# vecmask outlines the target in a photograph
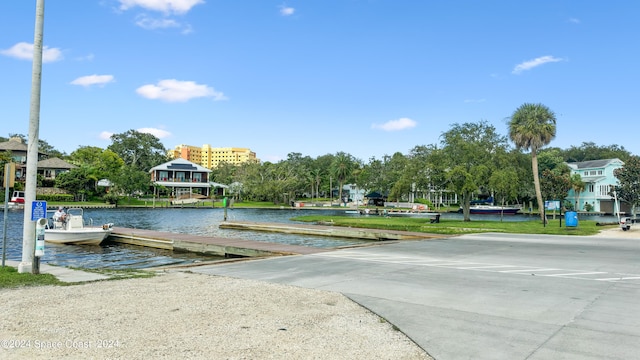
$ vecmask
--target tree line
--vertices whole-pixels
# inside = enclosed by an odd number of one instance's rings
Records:
[[[289,153],[286,159],[277,162],[245,163],[238,165],[223,163],[213,170],[209,180],[229,186],[229,194],[240,200],[269,201],[275,204],[287,203],[306,196],[312,199],[325,198],[343,199],[342,191],[345,184],[353,184],[365,191],[376,191],[386,195],[390,201],[406,201],[416,196],[425,197],[430,193],[454,193],[458,196],[465,220],[469,220],[470,200],[479,196],[493,196],[499,204],[536,202],[542,213],[543,199],[564,199],[571,188],[580,193],[585,185],[578,176],[571,176],[566,162],[619,158],[627,165],[619,171],[621,184],[617,189],[619,196],[635,205],[640,193],[637,188],[640,159],[618,145],[600,146],[590,141],[565,149],[546,147],[555,136],[556,119],[552,111],[542,104],[523,104],[509,117],[509,136],[501,135],[494,126],[485,121],[452,124],[449,130],[442,133],[437,144],[417,145],[406,154],[400,152],[364,161],[342,151],[313,158],[296,152]],[[166,149],[154,135],[129,130],[111,137],[112,144],[105,149],[84,145],[68,155],[60,152],[41,140],[49,154],[56,155],[78,167],[56,177],[54,186],[66,190],[81,198],[114,197],[113,193],[122,194],[149,193],[152,187],[148,171],[153,167],[168,161]],[[96,185],[99,179],[109,179],[114,191],[110,195]],[[0,161],[6,161],[8,154],[3,154]],[[573,204],[565,204],[568,209]]]

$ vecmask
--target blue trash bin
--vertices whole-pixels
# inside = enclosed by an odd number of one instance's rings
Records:
[[[566,212],[565,213],[565,226],[568,227],[577,227],[578,225],[578,219],[577,212],[573,211],[568,211]]]

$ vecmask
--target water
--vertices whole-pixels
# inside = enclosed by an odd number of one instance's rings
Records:
[[[118,208],[114,209],[84,209],[85,222],[92,221],[94,225],[113,222],[115,226],[198,235],[283,243],[296,245],[329,248],[365,243],[361,240],[235,230],[229,229],[221,229],[217,226],[224,220],[224,209],[153,209]],[[119,244],[105,242],[99,246],[45,244],[45,255],[41,258],[41,262],[53,265],[73,267],[122,269],[133,268],[144,268],[174,264],[182,264],[221,259],[220,257]],[[227,216],[228,221],[247,221],[291,223],[290,218],[307,212],[299,210],[241,209],[228,209]],[[7,245],[6,252],[8,260],[22,261],[23,211],[9,211],[7,221]],[[330,211],[322,212],[328,214],[343,215],[344,211]]]
[[[87,221],[92,220],[95,225],[112,222],[119,227],[144,229],[216,237],[233,238],[307,246],[328,248],[353,245],[367,242],[360,240],[250,231],[227,229],[221,229],[217,226],[223,221],[224,209],[217,208],[211,209],[202,208],[194,209],[155,209],[117,208],[115,209],[85,209],[84,214]],[[107,242],[99,246],[45,244],[45,256],[41,258],[41,262],[53,265],[89,268],[109,268],[113,269],[144,268],[174,264],[181,264],[220,259],[216,257],[129,245],[116,244]],[[227,216],[228,221],[254,221],[261,222],[294,223],[289,218],[307,214],[318,214],[334,216],[345,216],[344,210],[325,210],[318,212],[312,210],[233,209],[228,209]],[[6,259],[20,261],[22,256],[23,211],[8,211]],[[522,221],[535,220],[537,215],[503,216],[503,221]],[[589,219],[605,222],[616,222],[616,217],[586,216],[581,215],[579,221]],[[471,220],[485,220],[500,221],[500,215],[472,215]],[[462,219],[462,214],[452,213],[443,213],[440,219]],[[4,225],[0,215],[0,227]]]

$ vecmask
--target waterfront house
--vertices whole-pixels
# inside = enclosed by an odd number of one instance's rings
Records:
[[[0,152],[10,152],[12,160],[16,165],[15,180],[17,181],[24,182],[26,177],[26,165],[27,161],[28,145],[24,142],[22,138],[18,137],[11,137],[8,141],[0,142]],[[46,154],[38,152],[38,160],[46,158]]]
[[[47,159],[41,160],[37,163],[37,173],[42,176],[44,180],[54,181],[57,175],[62,173],[67,172],[78,166],[76,166],[56,157]]]
[[[619,211],[623,212],[629,212],[629,205],[624,203],[620,203],[621,209],[619,210],[615,207],[615,200],[611,193],[614,186],[618,185],[618,181],[614,174],[614,170],[623,167],[624,163],[619,158],[610,159],[592,160],[580,162],[567,163],[571,170],[571,175],[579,174],[586,186],[582,192],[575,194],[574,190],[570,190],[566,200],[572,203],[577,211],[592,211],[613,214]]]
[[[211,170],[181,158],[177,158],[157,166],[150,169],[151,179],[155,189],[162,187],[166,188],[170,193],[170,197],[177,198],[188,196],[198,195],[202,197],[210,197],[211,184],[208,178]]]

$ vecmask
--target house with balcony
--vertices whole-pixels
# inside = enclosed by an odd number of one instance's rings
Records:
[[[204,167],[181,158],[177,158],[170,161],[154,167],[149,170],[154,188],[154,194],[160,188],[164,188],[168,190],[171,197],[176,200],[181,199],[198,199],[210,197],[211,184],[208,179],[209,175],[212,171]]]
[[[617,210],[614,197],[610,194],[614,186],[618,185],[618,181],[614,174],[614,170],[624,167],[624,163],[619,159],[615,158],[569,163],[567,164],[571,170],[571,175],[579,174],[582,180],[586,184],[584,190],[577,195],[574,190],[569,190],[567,201],[571,202],[575,207],[576,211],[590,211],[612,214],[619,212],[630,212],[629,204],[620,203],[621,209]]]

